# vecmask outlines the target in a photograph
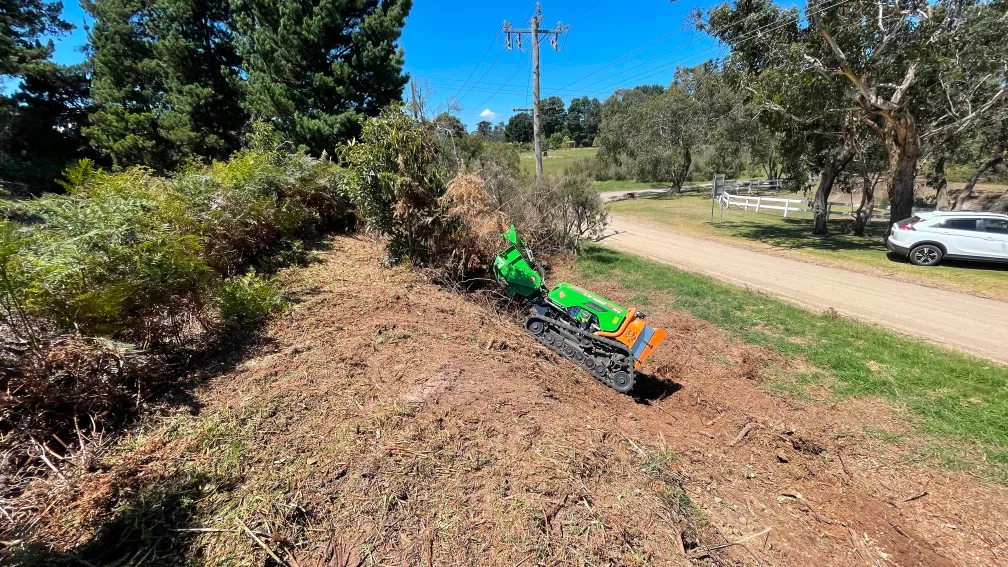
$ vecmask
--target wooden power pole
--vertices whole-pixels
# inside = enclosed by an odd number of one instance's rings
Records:
[[[512,34],[515,35],[518,48],[522,50],[522,34],[528,34],[531,39],[531,46],[533,69],[533,106],[532,110],[533,124],[534,147],[536,164],[536,179],[541,179],[543,170],[540,134],[540,54],[539,45],[541,36],[551,36],[550,41],[555,50],[559,52],[558,41],[559,35],[567,31],[569,26],[564,27],[559,21],[555,28],[547,30],[539,30],[542,17],[540,4],[537,2],[534,14],[530,22],[530,29],[513,29],[508,21],[504,21],[504,28],[507,49],[512,50]]]

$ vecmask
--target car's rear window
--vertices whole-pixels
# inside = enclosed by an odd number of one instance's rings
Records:
[[[920,222],[922,219],[915,215],[908,218],[900,220],[895,224],[902,225]]]
[[[982,230],[979,225],[979,219],[975,218],[963,218],[959,219],[948,219],[942,222],[940,226],[942,228],[946,228],[958,230],[975,231]]]

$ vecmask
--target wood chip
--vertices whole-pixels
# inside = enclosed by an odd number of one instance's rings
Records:
[[[736,437],[729,443],[729,447],[733,447],[741,442],[754,430],[760,426],[755,422],[750,422],[741,429]]]

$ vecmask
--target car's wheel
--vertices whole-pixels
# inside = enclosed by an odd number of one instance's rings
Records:
[[[937,265],[942,260],[943,252],[940,247],[932,244],[922,244],[915,247],[910,251],[909,258],[912,264],[920,266],[930,266]]]

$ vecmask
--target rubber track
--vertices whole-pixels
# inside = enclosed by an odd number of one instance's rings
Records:
[[[554,352],[573,362],[588,372],[599,382],[622,393],[626,393],[632,389],[635,381],[634,359],[629,348],[622,343],[598,336],[579,328],[554,319],[537,315],[531,315],[525,319],[525,330],[539,342]],[[562,330],[577,337],[582,337],[595,344],[603,346],[604,354],[610,355],[618,353],[624,356],[628,365],[622,370],[628,375],[630,383],[624,390],[617,388],[609,376],[619,369],[615,369],[603,374],[598,365],[593,369],[588,367],[585,361],[592,357],[579,348],[583,357],[580,363],[562,350],[548,343],[545,339],[551,327]],[[544,331],[539,335],[533,334],[529,328],[533,321],[541,321],[544,325]]]

